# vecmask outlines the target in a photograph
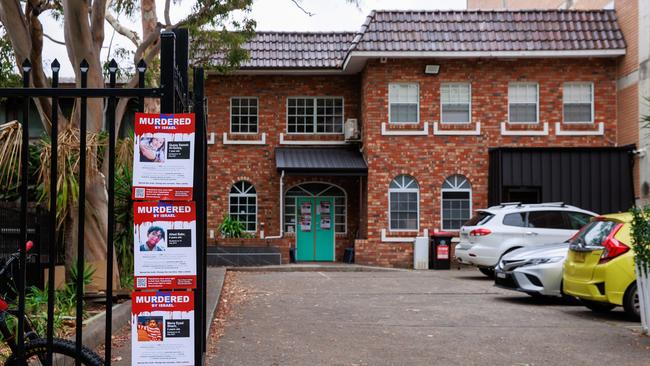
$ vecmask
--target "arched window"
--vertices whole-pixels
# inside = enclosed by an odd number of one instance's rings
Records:
[[[413,177],[406,175],[399,175],[389,184],[389,214],[390,230],[419,230],[419,185]]]
[[[446,178],[442,186],[441,195],[442,217],[442,230],[459,230],[462,225],[471,218],[471,186],[469,180],[463,175],[456,174]]]
[[[286,191],[284,201],[284,218],[285,232],[295,232],[297,220],[296,197],[334,197],[335,232],[338,234],[343,234],[347,232],[346,211],[346,195],[343,189],[327,183],[311,182],[294,186]]]
[[[246,181],[240,181],[232,185],[229,196],[229,214],[232,219],[235,219],[243,223],[247,232],[256,232],[257,212],[257,198],[256,191],[253,185]]]

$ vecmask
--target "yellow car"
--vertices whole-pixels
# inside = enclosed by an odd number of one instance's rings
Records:
[[[640,311],[634,266],[634,254],[632,249],[630,232],[632,215],[627,213],[605,215],[594,218],[571,239],[568,255],[563,268],[563,290],[565,294],[579,298],[584,305],[596,312],[607,312],[618,306],[623,306],[625,311],[631,318],[639,319]]]

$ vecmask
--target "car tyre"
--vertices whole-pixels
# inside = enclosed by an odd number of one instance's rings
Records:
[[[494,279],[495,275],[494,268],[482,267],[478,267],[479,271],[486,276],[492,279]]]
[[[640,321],[640,306],[638,294],[637,285],[635,281],[632,285],[630,285],[626,291],[623,302],[624,309],[629,318],[635,321]]]
[[[591,310],[596,313],[606,313],[610,311],[616,307],[616,305],[608,303],[594,301],[588,300],[580,299],[581,303],[585,306]]]

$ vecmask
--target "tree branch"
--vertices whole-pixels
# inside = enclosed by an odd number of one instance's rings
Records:
[[[315,14],[308,11],[304,8],[301,5],[298,1],[299,0],[291,0],[294,4],[297,7],[303,12],[310,17],[315,15]]]
[[[170,5],[171,1],[170,0],[166,0],[165,3],[164,14],[166,26],[171,26],[170,11]]]
[[[64,45],[65,47],[65,42],[57,40],[47,34],[43,33],[43,36],[53,42],[57,44]]]
[[[164,27],[161,23],[157,23],[155,30],[150,33],[147,38],[143,40],[136,50],[134,56],[134,63],[138,63],[143,56],[145,52],[148,47],[156,42],[159,38],[160,32]]]
[[[138,33],[124,26],[116,19],[114,15],[107,11],[105,15],[105,18],[115,31],[128,39],[137,47],[140,45],[140,41]]]

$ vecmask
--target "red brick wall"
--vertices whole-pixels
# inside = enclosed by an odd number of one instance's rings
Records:
[[[272,245],[281,248],[284,262],[288,261],[289,246],[296,244],[292,234],[285,235],[286,240],[259,240],[262,222],[266,237],[279,235],[280,209],[279,205],[280,175],[276,170],[274,149],[279,146],[280,133],[285,133],[285,139],[314,139],[343,140],[343,135],[317,136],[302,135],[286,136],[286,98],[292,96],[341,96],[345,99],[344,118],[360,118],[359,93],[359,76],[216,76],[210,75],[206,83],[206,96],[208,100],[208,133],[215,133],[215,144],[209,146],[208,176],[208,230],[214,230],[215,239],[212,244],[235,245]],[[228,196],[231,185],[240,180],[247,180],[256,187],[258,208],[258,231],[255,239],[239,240],[220,240],[216,229],[228,211]],[[284,186],[285,190],[304,181],[325,181],[341,186],[347,193],[348,230],[346,234],[337,234],[337,260],[341,260],[345,247],[352,246],[359,222],[359,178],[295,177],[285,176]],[[258,135],[230,134],[230,98],[234,96],[249,96],[258,97],[259,110]],[[223,145],[222,140],[224,132],[228,133],[230,139],[242,139],[259,140],[262,133],[266,133],[267,145]]]
[[[517,60],[502,61],[484,60],[403,60],[370,61],[360,76],[210,76],[206,84],[209,109],[208,131],[216,133],[216,143],[209,148],[209,229],[215,230],[228,208],[228,194],[231,184],[244,178],[256,186],[258,197],[258,222],[264,222],[266,236],[277,235],[279,230],[279,174],[275,171],[274,148],[278,146],[280,133],[286,132],[286,97],[291,96],[343,96],[345,100],[345,118],[358,118],[361,122],[364,142],[362,151],[369,164],[369,177],[363,179],[361,199],[358,178],[287,177],[285,188],[306,180],[329,181],[343,187],[348,195],[348,234],[337,237],[337,260],[341,260],[344,247],[353,245],[355,233],[359,232],[356,248],[356,263],[402,267],[412,267],[412,243],[381,243],[380,238],[381,229],[388,229],[388,184],[398,174],[409,174],[416,178],[420,186],[420,234],[425,228],[431,231],[440,227],[440,188],[446,176],[464,174],[472,184],[473,209],[487,206],[488,148],[502,146],[614,146],[616,142],[616,61],[611,59]],[[605,123],[605,136],[556,136],[554,123],[562,121],[562,83],[572,81],[586,81],[595,83],[595,121]],[[524,137],[500,136],[500,123],[507,120],[508,83],[514,81],[539,82],[540,121],[549,123],[549,136]],[[472,85],[472,126],[481,121],[481,136],[432,136],[432,123],[439,120],[439,82],[454,82],[470,81]],[[381,136],[381,124],[388,121],[388,82],[419,82],[420,89],[420,130],[427,121],[430,127],[428,136]],[[259,98],[259,132],[267,134],[267,146],[222,145],[222,134],[229,131],[229,100],[230,96],[255,96]],[[290,236],[284,240],[268,240],[263,243],[279,247],[286,254],[294,239]],[[424,64],[441,64],[440,75],[424,75]],[[412,232],[389,232],[390,236],[415,236]],[[260,134],[251,137],[233,136],[229,138],[260,139]],[[595,129],[595,126],[575,126],[574,129]],[[250,245],[262,242],[258,239],[245,241]],[[523,128],[541,129],[537,126]],[[303,135],[297,139],[310,138]]]
[[[445,177],[455,174],[463,174],[471,181],[473,209],[487,206],[488,188],[488,148],[503,146],[614,146],[616,141],[616,64],[614,60],[591,59],[587,60],[526,60],[504,61],[468,60],[389,60],[385,63],[370,61],[362,76],[362,113],[365,149],[369,166],[368,187],[368,242],[364,245],[369,249],[362,253],[357,250],[357,261],[361,263],[406,267],[412,266],[412,245],[380,242],[381,229],[388,229],[388,184],[398,174],[408,174],[416,178],[420,186],[420,233],[426,228],[431,231],[440,227],[440,190]],[[381,124],[388,121],[388,83],[393,82],[418,82],[420,90],[420,125],[413,128],[422,129],[425,122],[439,121],[440,109],[439,97],[440,83],[470,81],[472,86],[472,125],[465,128],[473,128],[481,121],[481,136],[432,136],[431,131],[428,136],[381,136]],[[563,137],[555,136],[554,123],[562,121],[562,83],[571,81],[587,81],[595,83],[595,121],[605,123],[605,136],[579,136]],[[500,123],[508,118],[508,84],[512,81],[539,82],[539,121],[549,123],[549,136],[524,137],[500,136]],[[424,75],[425,64],[441,64],[439,75]],[[415,236],[413,232],[389,232],[389,236]],[[573,128],[594,129],[593,125]]]

